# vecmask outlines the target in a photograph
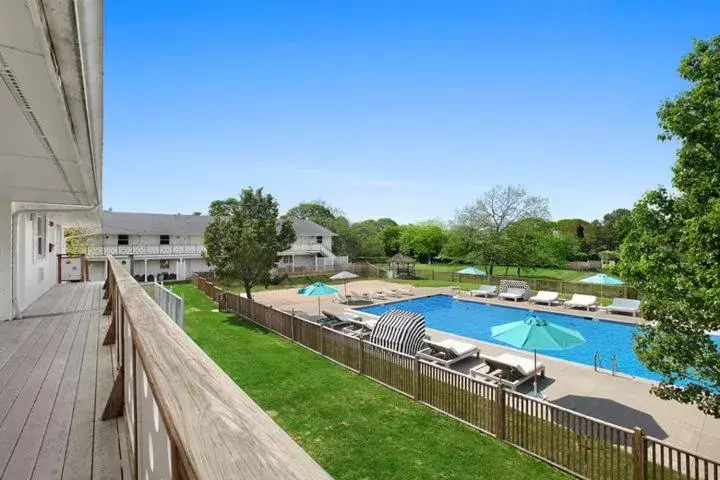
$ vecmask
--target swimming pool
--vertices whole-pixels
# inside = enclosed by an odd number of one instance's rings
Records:
[[[523,319],[528,316],[528,311],[516,308],[459,300],[445,294],[356,308],[363,312],[379,315],[391,309],[399,309],[425,314],[427,327],[479,340],[508,346],[491,338],[491,327],[502,324]],[[635,325],[603,320],[596,320],[554,312],[536,311],[537,315],[546,320],[579,331],[586,339],[588,343],[563,351],[541,351],[542,354],[592,366],[595,352],[599,352],[605,368],[610,369],[612,355],[617,357],[619,369],[622,373],[657,381],[661,377],[642,365],[632,350],[633,338],[636,329]],[[713,337],[714,341],[720,346],[720,337]]]

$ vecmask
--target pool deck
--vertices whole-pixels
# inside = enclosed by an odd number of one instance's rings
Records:
[[[596,372],[592,367],[539,354],[537,359],[545,364],[547,377],[540,382],[539,387],[541,392],[550,402],[627,428],[642,427],[648,435],[715,460],[720,460],[720,420],[701,413],[694,407],[660,399],[648,393],[652,382],[644,379],[612,375],[608,372]],[[609,314],[602,311],[587,311],[501,300],[470,298],[466,292],[462,299],[490,303],[527,310],[546,311],[631,323],[643,323],[642,319],[626,315]],[[254,294],[255,300],[277,308],[303,310],[310,313],[317,313],[317,297],[300,297],[295,290],[274,290]],[[511,348],[458,336],[428,328],[428,332],[434,340],[453,337],[480,346],[483,352],[493,355],[509,351],[520,352]],[[348,291],[366,292],[392,288],[396,288],[397,284],[375,280],[364,280],[348,283]],[[415,287],[414,291],[418,296],[453,293],[450,288]],[[322,309],[337,313],[353,308],[322,299]],[[476,364],[477,359],[457,363],[454,369],[465,372]],[[524,393],[532,392],[532,381],[517,390]],[[394,297],[386,302],[401,300]]]

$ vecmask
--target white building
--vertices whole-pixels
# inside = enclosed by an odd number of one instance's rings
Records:
[[[324,227],[308,220],[293,220],[293,228],[296,235],[296,239],[288,250],[279,253],[278,271],[285,272],[324,271],[331,271],[346,268],[348,261],[348,256],[335,256],[332,251],[333,239],[336,234]]]
[[[96,225],[102,192],[102,125],[103,102],[102,79],[102,5],[91,0],[77,3],[74,9],[43,9],[40,2],[4,1],[0,14],[0,320],[14,318],[58,281],[58,254],[64,253],[63,225]]]
[[[203,234],[211,217],[200,215],[186,215],[116,212],[104,211],[101,216],[100,234],[88,236],[86,253],[91,280],[104,280],[107,274],[106,255],[110,254],[118,258],[139,281],[147,281],[171,279],[185,279],[193,272],[208,271],[209,267],[203,257],[205,250],[203,243]]]
[[[106,255],[111,254],[121,260],[139,281],[186,279],[191,273],[206,271],[210,269],[203,256],[205,249],[203,242],[204,231],[212,217],[201,215],[185,215],[115,212],[102,212],[100,233],[88,236],[86,253],[91,280],[104,280],[107,274]],[[347,257],[335,256],[332,251],[333,232],[311,221],[293,220],[296,240],[288,250],[279,253],[278,271],[285,272],[329,271],[347,266]]]

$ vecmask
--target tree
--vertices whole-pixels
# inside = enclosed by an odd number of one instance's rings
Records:
[[[65,253],[71,255],[79,255],[87,253],[87,237],[94,233],[93,229],[85,227],[66,227],[64,230],[64,234],[66,242]]]
[[[439,256],[442,259],[458,263],[469,262],[471,254],[478,249],[477,240],[477,233],[473,228],[461,225],[453,227],[447,232],[445,242]]]
[[[297,220],[310,220],[329,229],[336,216],[333,211],[334,209],[321,200],[316,201],[301,203],[286,212],[285,217]]]
[[[238,204],[238,199],[231,197],[224,200],[216,200],[211,202],[208,210],[210,216],[228,216],[234,208],[236,208]]]
[[[622,208],[614,210],[603,217],[602,222],[602,234],[604,241],[604,250],[617,250],[628,234],[632,227],[631,211],[627,209]]]
[[[494,266],[502,261],[502,238],[505,231],[514,223],[520,220],[531,218],[549,219],[549,203],[546,198],[530,195],[524,187],[518,186],[497,186],[492,188],[473,204],[465,207],[458,212],[454,221],[454,226],[462,226],[470,228],[476,232],[476,241],[478,248],[470,256],[474,261],[486,265],[488,273],[492,275]]]
[[[270,271],[276,265],[278,252],[286,250],[296,238],[289,218],[279,221],[277,201],[269,194],[264,194],[262,188],[255,190],[248,188],[241,192],[239,201],[233,199],[211,202],[210,211],[216,213],[206,228],[204,239],[206,250],[206,257],[210,262],[219,281],[223,284],[240,281],[244,288],[248,299],[252,298],[252,288],[257,285],[270,285]]]
[[[421,262],[427,263],[438,256],[443,246],[445,239],[445,233],[442,227],[436,223],[423,223],[408,225],[404,227],[399,241],[401,250]]]
[[[394,226],[389,226],[382,230],[381,236],[382,238],[383,252],[385,256],[392,256],[400,250],[400,239],[402,235],[403,227],[398,225]]]
[[[635,351],[644,365],[663,376],[660,384],[650,389],[658,397],[695,405],[705,413],[720,418],[720,348],[706,332],[720,329],[718,301],[720,297],[720,207],[720,35],[708,41],[696,41],[692,52],[682,58],[679,74],[692,85],[673,99],[664,101],[659,110],[660,140],[673,140],[680,144],[673,172],[673,184],[678,193],[672,194],[662,188],[645,194],[632,211],[631,219],[632,227],[621,247],[620,273],[640,291],[643,301],[643,316],[648,322],[636,338]]]

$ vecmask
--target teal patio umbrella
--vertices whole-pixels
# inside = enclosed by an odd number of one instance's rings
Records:
[[[320,297],[338,293],[338,289],[320,282],[315,283],[310,285],[302,288],[298,290],[298,294],[305,296],[318,296],[318,314],[321,314]]]
[[[486,274],[484,271],[472,266],[471,266],[458,271],[455,273],[470,275],[483,276]]]
[[[548,322],[531,312],[531,316],[524,320],[502,324],[491,329],[493,339],[500,341],[521,349],[532,349],[534,353],[534,366],[535,370],[534,381],[534,392],[537,397],[537,350],[565,350],[587,342],[580,332]]]
[[[601,273],[586,278],[581,280],[582,283],[595,284],[600,284],[600,297],[603,297],[603,285],[624,285],[624,283],[621,279]]]

